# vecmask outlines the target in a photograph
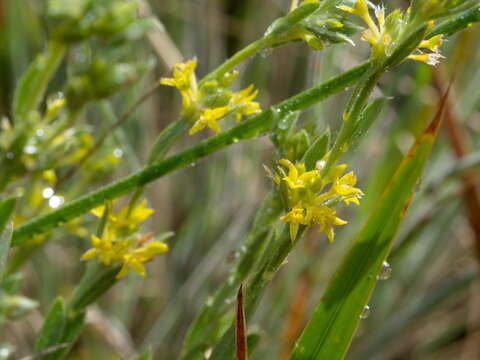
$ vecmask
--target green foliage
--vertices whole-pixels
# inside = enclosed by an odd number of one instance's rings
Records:
[[[452,61],[464,84],[480,79],[474,60],[479,52],[469,46],[478,38],[473,31],[457,37],[441,49],[442,41],[480,20],[480,6],[476,0],[412,0],[409,11],[393,0],[387,9],[364,0],[295,0],[280,14],[261,2],[235,2],[223,8],[215,1],[199,14],[188,1],[164,0],[156,9],[143,0],[50,0],[33,15],[45,29],[45,47],[33,57],[17,38],[20,26],[12,23],[23,14],[10,13],[0,40],[0,62],[18,82],[14,91],[0,80],[0,170],[0,327],[0,359],[14,356],[45,359],[106,358],[113,351],[131,359],[229,359],[240,358],[343,359],[347,353],[354,359],[435,357],[435,351],[458,340],[451,336],[468,327],[465,318],[444,334],[421,340],[423,348],[396,353],[387,346],[426,318],[433,309],[446,310],[447,299],[466,309],[463,291],[478,274],[466,268],[467,249],[453,271],[436,266],[450,251],[459,257],[459,248],[443,250],[451,227],[464,236],[466,226],[480,240],[479,204],[473,169],[480,165],[478,152],[469,153],[461,128],[478,145],[477,127],[460,110],[465,102],[469,111],[475,111],[480,98],[474,91],[461,91],[460,84],[451,99],[444,97],[433,121],[423,130],[431,111],[430,77],[438,94],[446,83],[441,70],[405,64],[411,60],[431,65]],[[448,157],[449,145],[436,139],[444,107],[457,160]],[[366,304],[378,309],[364,333],[358,331]],[[29,322],[33,309],[37,320],[46,308],[41,328],[36,332],[13,323]],[[401,279],[376,286],[392,272],[387,262],[389,255]],[[361,40],[369,43],[370,57],[353,66],[366,52],[353,47]],[[217,65],[219,54],[229,53],[243,41],[246,45]],[[314,226],[330,240],[329,246],[314,239]],[[181,108],[163,85],[173,87],[182,100]],[[183,62],[179,49],[200,55]],[[129,271],[146,278],[148,265],[152,278],[140,283]],[[217,13],[226,15],[218,29],[213,26]],[[466,210],[459,211],[458,193],[465,197]],[[240,38],[241,20],[245,22],[249,36]],[[87,310],[91,325],[96,331],[85,331]],[[311,316],[308,308],[323,294]],[[154,259],[169,249],[165,262]],[[167,69],[151,59],[155,53]],[[147,186],[163,177],[160,187]],[[324,51],[321,59],[310,51]],[[24,341],[10,335],[18,331]],[[139,109],[149,99],[151,107]],[[215,135],[202,138],[211,129]]]

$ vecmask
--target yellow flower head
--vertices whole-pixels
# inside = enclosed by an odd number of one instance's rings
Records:
[[[101,237],[95,235],[91,235],[92,248],[87,251],[82,255],[81,260],[90,260],[96,258],[103,264],[107,266],[122,264],[121,271],[117,274],[117,278],[125,276],[129,271],[133,271],[144,277],[146,276],[146,272],[144,263],[150,261],[155,255],[168,251],[168,246],[164,243],[160,241],[149,241],[152,237],[151,233],[144,235],[139,235],[137,232],[139,224],[146,220],[154,211],[148,208],[146,199],[131,208],[127,205],[115,214],[108,214],[108,218]],[[102,218],[105,212],[108,208],[104,205],[96,208],[91,212],[96,216]]]
[[[280,220],[290,223],[290,236],[293,242],[294,241],[298,232],[299,225],[310,225],[310,219],[307,215],[306,209],[301,206],[301,204],[297,204],[292,210],[280,218]]]
[[[93,248],[89,250],[82,255],[81,260],[90,260],[97,257],[99,258],[100,262],[107,266],[110,266],[122,260],[124,256],[128,251],[131,244],[131,240],[113,240],[106,238],[100,238],[95,235],[91,235],[91,241]]]
[[[330,243],[334,241],[334,232],[333,225],[338,226],[347,224],[347,222],[335,216],[336,212],[336,209],[325,206],[319,206],[315,207],[308,207],[307,211],[313,222],[319,225],[319,232],[325,232]]]
[[[353,172],[350,172],[345,175],[341,177],[338,177],[333,180],[332,187],[330,191],[333,195],[337,195],[342,196],[346,205],[347,205],[351,202],[359,206],[359,198],[363,196],[363,192],[359,189],[354,187],[356,184],[357,179]]]
[[[280,167],[279,170],[285,176],[270,175],[278,185],[284,181],[287,193],[285,197],[290,210],[279,219],[288,223],[290,227],[290,236],[293,242],[296,238],[298,231],[300,225],[310,226],[315,224],[319,224],[319,232],[325,232],[330,242],[334,240],[334,231],[333,227],[346,224],[347,222],[335,216],[337,210],[330,206],[343,201],[347,205],[352,202],[359,205],[359,199],[363,196],[363,192],[359,189],[355,187],[357,179],[353,172],[342,175],[347,167],[346,164],[337,165],[330,170],[328,175],[323,179],[319,170],[306,171],[304,163],[294,164],[290,160],[283,159],[278,162],[288,169],[288,176]],[[327,192],[322,190],[329,184],[331,184]]]
[[[286,182],[290,189],[294,189],[305,188],[307,185],[319,177],[319,170],[314,170],[306,172],[304,163],[300,163],[295,165],[287,159],[283,159],[278,162],[283,165],[289,169],[288,175],[284,176],[282,180]]]
[[[230,110],[228,106],[225,106],[212,109],[203,109],[199,118],[194,124],[190,130],[188,134],[193,134],[207,127],[211,129],[216,133],[222,132],[220,126],[217,121],[222,118],[228,114]]]
[[[183,109],[189,109],[198,102],[198,91],[196,78],[195,74],[195,70],[197,65],[197,61],[195,58],[184,63],[174,64],[173,78],[161,78],[160,83],[164,85],[176,87],[180,92],[182,96],[182,104]]]

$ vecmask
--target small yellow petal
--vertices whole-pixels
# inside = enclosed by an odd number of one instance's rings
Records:
[[[90,260],[98,256],[98,252],[99,253],[97,249],[90,249],[84,253],[81,257],[80,259],[83,261]]]

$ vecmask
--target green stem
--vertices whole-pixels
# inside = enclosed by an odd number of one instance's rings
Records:
[[[378,80],[384,72],[384,68],[373,65],[372,66],[369,71],[365,73],[364,77],[357,85],[345,110],[343,117],[343,122],[325,166],[322,170],[323,175],[326,175],[331,167],[335,164],[340,156],[347,150],[355,128],[359,120],[366,103]]]
[[[249,57],[255,54],[264,48],[270,46],[272,41],[271,37],[265,36],[251,43],[247,46],[241,50],[236,53],[230,58],[223,63],[217,68],[202,79],[199,84],[200,85],[204,84],[206,81],[220,78],[221,76],[230,71],[237,65]]]
[[[274,116],[271,109],[267,109],[225,132],[205,140],[194,146],[155,165],[150,166],[140,171],[74,200],[51,212],[37,217],[19,226],[14,230],[12,243],[17,246],[37,234],[43,233],[79,216],[106,202],[147,184],[166,174],[196,161],[242,139],[248,139],[265,134],[271,129]],[[275,110],[284,111],[296,111],[307,107],[345,89],[347,87],[355,83],[370,66],[368,61],[318,86],[286,100],[275,107]]]

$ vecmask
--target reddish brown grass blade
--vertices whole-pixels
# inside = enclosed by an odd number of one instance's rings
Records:
[[[236,348],[237,360],[247,360],[247,346],[246,325],[244,309],[243,304],[243,284],[241,284],[237,294],[237,301],[236,324]]]

